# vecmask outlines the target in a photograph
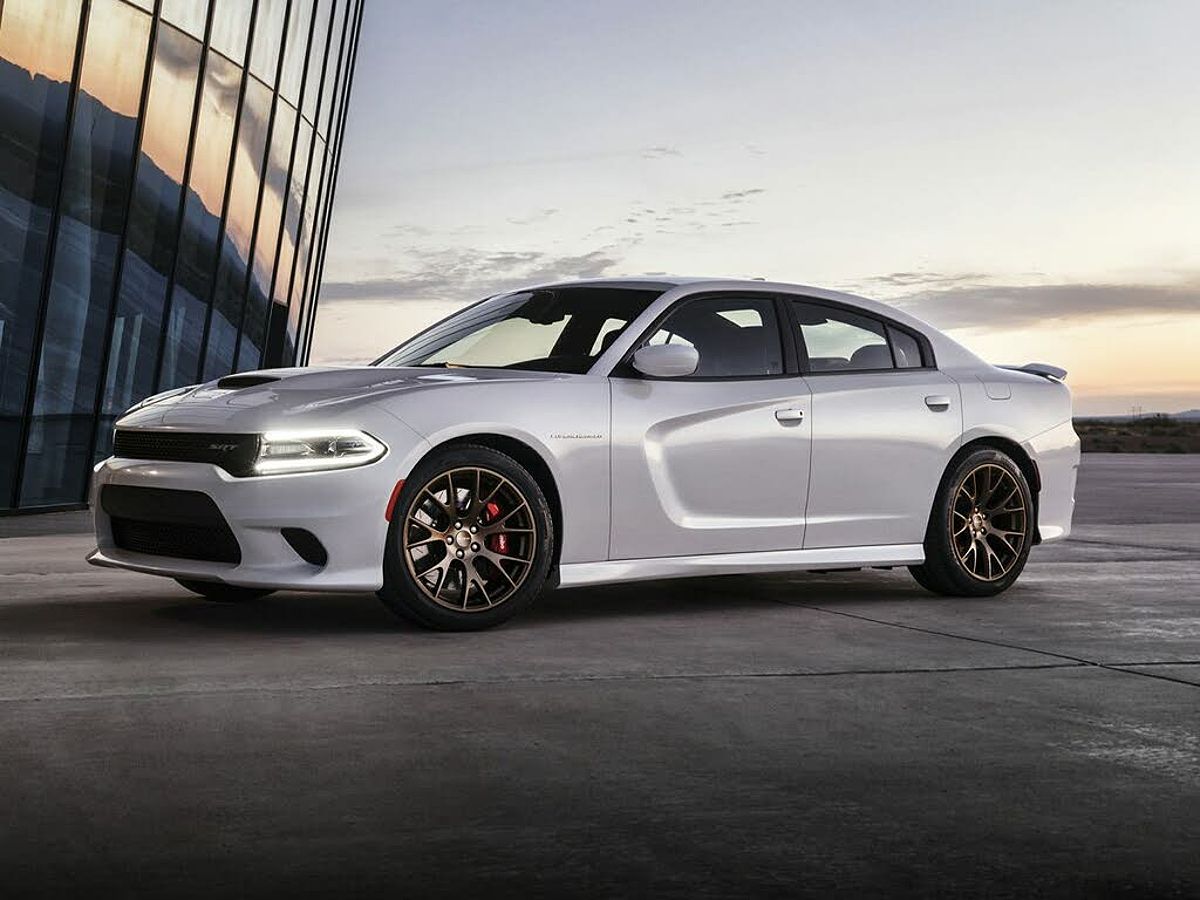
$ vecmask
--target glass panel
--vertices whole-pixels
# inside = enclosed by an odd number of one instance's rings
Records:
[[[283,97],[294,105],[299,102],[299,92],[304,73],[304,67],[313,12],[313,0],[292,0],[292,5],[288,20],[287,37],[284,52],[284,63],[280,83],[280,92]]]
[[[301,121],[294,158],[278,260],[277,259],[273,299],[273,315],[287,312],[287,329],[281,359],[287,362],[294,360],[300,306],[290,307],[289,302],[292,268],[296,255],[296,246],[298,238],[312,135],[312,127],[305,122]]]
[[[326,43],[333,14],[332,0],[318,0],[313,27],[313,34],[303,100],[303,115],[310,123],[314,122],[321,86],[320,82],[325,66]],[[330,73],[325,77],[332,77],[332,68],[328,67]]]
[[[298,248],[295,275],[292,282],[290,303],[300,308],[300,325],[296,345],[302,356],[312,318],[311,311],[311,301],[305,295],[310,269],[313,264],[313,251],[316,245],[314,238],[320,225],[317,215],[321,198],[319,190],[323,173],[326,153],[324,140],[316,137]]]
[[[267,142],[268,120],[272,98],[270,90],[256,79],[250,78],[247,83],[239,129],[224,237],[217,274],[213,310],[202,380],[217,378],[232,371],[238,332],[241,324],[251,240]]]
[[[79,1],[47,4],[42,0],[6,0],[0,25],[0,163],[0,508],[9,506],[29,376],[31,354],[43,278],[51,215],[65,154],[65,124],[80,15]]]
[[[694,374],[698,377],[746,378],[780,374],[783,370],[782,347],[773,300],[760,298],[714,297],[686,302],[680,309],[669,316],[647,343],[654,344],[680,344],[694,346],[699,352],[699,365]]]
[[[340,83],[340,69],[347,54],[342,50],[342,38],[353,3],[349,0],[340,5],[336,3],[329,46],[328,61],[317,124],[318,133],[327,138],[331,113],[331,103],[336,85]]]
[[[207,14],[208,4],[207,0],[163,0],[161,10],[162,19],[178,27],[196,38],[203,39]]]
[[[153,0],[130,0],[128,1],[138,6],[148,12],[152,12],[154,4]]]
[[[270,281],[273,270],[282,217],[284,200],[288,185],[288,174],[296,114],[293,108],[281,101],[276,106],[268,164],[261,204],[244,328],[237,366],[239,371],[258,367],[265,340],[271,289]]]
[[[462,366],[581,373],[589,369],[598,354],[593,352],[602,329],[611,318],[621,318],[623,329],[660,296],[663,291],[581,286],[522,292],[496,296],[462,311],[407,341],[380,362],[385,366],[457,367]],[[728,303],[761,304],[771,311],[773,301],[724,301]],[[780,348],[776,331],[775,344],[777,356]],[[725,327],[737,331],[737,327],[725,322]]]
[[[132,179],[136,122],[149,39],[150,17],[119,0],[94,0],[91,9],[79,88],[76,98],[60,210],[42,350],[21,495],[22,506],[82,500],[85,492],[98,383],[118,248]]]
[[[883,325],[876,320],[847,311],[802,301],[793,301],[793,306],[807,354],[809,369],[814,372],[839,371],[857,371],[893,368],[893,362],[884,333]]]
[[[890,326],[887,330],[897,368],[920,368],[923,364],[921,349],[919,342],[913,335]]]
[[[244,64],[246,53],[253,0],[216,0],[213,17],[210,39],[210,46],[240,65]]]
[[[184,165],[202,51],[200,42],[164,23],[158,31],[141,146],[130,211],[113,334],[109,343],[107,372],[97,436],[97,455],[108,455],[112,423],[125,409],[155,391],[157,360],[168,279],[174,265],[179,204],[181,200]]]
[[[241,75],[241,70],[217,53],[210,51],[207,57],[189,186],[185,203],[183,224],[176,267],[176,280],[171,299],[166,339],[164,343],[159,389],[163,390],[195,382],[198,373],[200,349],[216,260],[218,231],[226,184]]]
[[[272,87],[275,83],[283,35],[286,0],[259,0],[251,50],[250,65],[251,72]]]

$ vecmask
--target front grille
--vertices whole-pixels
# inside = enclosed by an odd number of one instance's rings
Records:
[[[115,433],[113,455],[118,458],[165,461],[200,462],[216,465],[235,476],[245,476],[253,473],[253,466],[257,455],[259,438],[257,434],[245,434],[182,432],[118,428]]]
[[[101,492],[101,507],[110,518],[114,542],[117,547],[135,552],[159,556],[238,564],[241,560],[240,546],[214,501],[203,492],[111,485],[105,485]]]

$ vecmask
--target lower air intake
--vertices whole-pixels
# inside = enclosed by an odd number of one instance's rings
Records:
[[[166,557],[237,564],[241,562],[241,550],[236,538],[213,500],[202,492],[106,485],[101,490],[100,506],[110,518],[113,540],[117,547],[128,551]]]

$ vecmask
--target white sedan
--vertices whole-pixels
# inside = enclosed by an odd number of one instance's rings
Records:
[[[1016,581],[1033,545],[1062,539],[1070,532],[1079,449],[1064,371],[1048,366],[994,367],[914,317],[878,302],[827,290],[779,283],[674,279],[566,282],[493,296],[436,323],[368,367],[275,369],[236,375],[150,397],[116,424],[114,455],[98,465],[93,484],[97,542],[91,563],[165,576],[214,601],[249,599],[275,590],[376,591],[390,609],[420,624],[441,629],[476,629],[505,621],[549,587],[700,575],[907,566],[921,585],[940,594],[971,596],[998,594]]]

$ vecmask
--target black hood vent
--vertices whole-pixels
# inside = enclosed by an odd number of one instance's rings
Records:
[[[281,380],[279,376],[259,374],[235,374],[218,379],[217,387],[223,389],[230,389],[234,390],[262,385]]]

